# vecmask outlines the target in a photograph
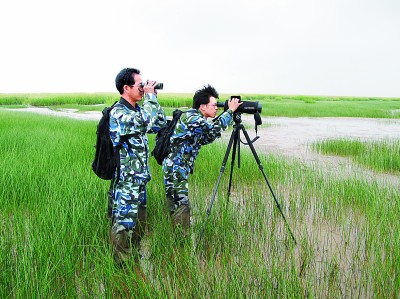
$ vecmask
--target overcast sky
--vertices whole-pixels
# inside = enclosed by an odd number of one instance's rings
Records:
[[[13,0],[0,2],[0,93],[19,92],[116,92],[114,81],[116,75],[123,67],[134,67],[140,69],[144,78],[157,80],[164,83],[164,92],[193,92],[209,82],[221,93],[250,93],[400,97],[400,0],[164,0],[143,1],[125,0],[34,0]]]

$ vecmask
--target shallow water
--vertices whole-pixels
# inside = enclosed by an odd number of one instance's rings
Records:
[[[260,139],[254,144],[266,151],[271,151],[308,160],[307,159],[315,160],[308,151],[308,146],[312,143],[318,140],[332,138],[351,138],[363,140],[375,140],[393,138],[400,139],[400,119],[383,119],[361,118],[307,118],[303,117],[297,118],[275,117],[263,118],[263,124],[269,124],[272,126],[259,130]]]
[[[287,158],[293,158],[319,169],[322,165],[326,171],[331,171],[339,175],[349,174],[362,177],[366,179],[374,179],[382,183],[394,184],[400,187],[400,177],[395,175],[386,174],[373,172],[351,162],[349,158],[324,155],[318,153],[310,148],[312,143],[319,140],[338,138],[344,138],[370,141],[387,139],[400,140],[400,119],[347,118],[333,118],[335,117],[313,118],[300,117],[298,118],[276,117],[263,118],[263,127],[258,129],[258,135],[261,137],[253,144],[257,152],[278,154]],[[243,123],[254,125],[254,120],[250,117],[243,118]],[[255,136],[254,128],[247,129],[251,139]],[[243,141],[244,136],[241,134]]]

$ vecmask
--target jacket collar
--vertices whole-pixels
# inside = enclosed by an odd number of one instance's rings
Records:
[[[137,103],[136,107],[132,106],[127,100],[122,97],[121,96],[119,103],[120,103],[127,107],[128,109],[136,111],[140,111],[140,108],[138,104]]]

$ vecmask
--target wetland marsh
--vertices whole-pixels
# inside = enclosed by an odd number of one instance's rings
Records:
[[[113,297],[156,298],[162,297],[187,298],[309,298],[398,298],[400,286],[400,223],[399,173],[374,169],[338,154],[324,155],[313,147],[314,143],[328,139],[346,140],[338,147],[351,149],[357,146],[351,140],[369,143],[378,140],[393,145],[385,155],[395,162],[399,139],[399,119],[395,117],[350,117],[273,116],[264,111],[280,103],[264,101],[263,125],[257,130],[261,138],[254,143],[268,178],[297,241],[297,245],[293,244],[272,197],[248,147],[241,146],[241,168],[234,167],[232,194],[228,199],[226,193],[229,176],[229,160],[210,217],[204,223],[204,217],[221,165],[230,131],[225,132],[219,142],[204,147],[196,161],[195,172],[189,179],[191,200],[193,207],[192,239],[181,240],[174,234],[165,207],[161,169],[152,158],[151,165],[153,180],[148,184],[149,210],[149,227],[142,246],[143,257],[121,269],[114,265],[108,236],[109,222],[106,216],[108,182],[99,180],[91,171],[90,165],[94,152],[96,112],[78,113],[93,118],[86,120],[68,117],[73,111],[62,111],[68,114],[58,117],[28,112],[0,109],[1,204],[0,219],[3,229],[0,233],[0,265],[3,269],[0,282],[0,298],[42,297],[107,298]],[[202,225],[206,226],[199,251],[193,250]],[[251,117],[245,116],[246,128],[251,136],[255,135]],[[302,100],[293,103],[298,111],[301,104],[313,112],[312,104]],[[392,111],[400,102],[389,100],[375,110],[390,106]],[[154,145],[154,135],[150,135],[150,145]]]

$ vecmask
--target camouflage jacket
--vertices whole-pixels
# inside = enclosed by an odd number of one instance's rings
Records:
[[[146,133],[155,133],[161,128],[166,125],[166,116],[163,110],[159,104],[154,94],[146,94],[141,108],[138,104],[134,107],[122,97],[110,112],[110,135],[114,148],[121,144],[120,157],[120,179],[128,175],[140,180],[147,181],[151,178],[148,165],[149,154],[148,141]]]
[[[208,121],[198,109],[189,109],[183,113],[176,125],[176,127],[171,138],[171,152],[166,159],[170,160],[167,165],[171,163],[188,167],[190,172],[193,172],[194,163],[199,153],[201,146],[212,142],[221,136],[221,132],[227,128],[232,122],[232,111],[228,109],[224,112],[214,121]]]

